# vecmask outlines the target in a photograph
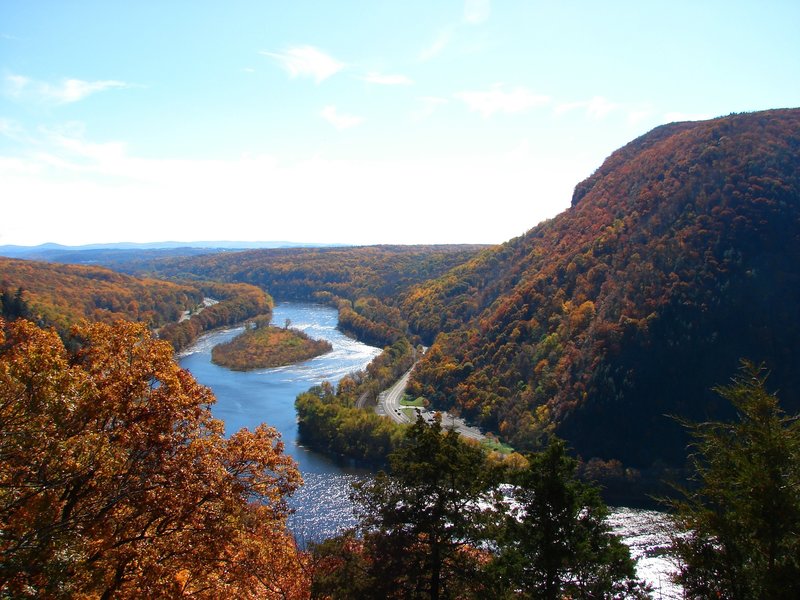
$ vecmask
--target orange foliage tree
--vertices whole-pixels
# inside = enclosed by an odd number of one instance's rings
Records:
[[[295,464],[285,453],[277,431],[265,426],[224,438],[222,423],[211,416],[209,408],[214,399],[210,391],[175,364],[170,344],[152,339],[145,325],[128,323],[81,325],[73,333],[81,342],[79,349],[69,354],[56,333],[21,320],[7,325],[0,319],[0,597],[40,597],[147,598],[186,595],[209,598],[292,598],[304,595],[302,560],[286,527],[287,498],[302,481]]]

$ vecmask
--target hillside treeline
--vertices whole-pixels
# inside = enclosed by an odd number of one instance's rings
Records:
[[[743,357],[764,360],[780,389],[800,389],[800,211],[800,110],[783,110],[731,116],[710,121],[662,126],[613,154],[593,176],[577,186],[572,207],[557,217],[449,272],[446,276],[420,286],[405,298],[402,308],[411,329],[429,340],[442,331],[414,374],[410,389],[441,407],[455,407],[520,448],[533,448],[552,427],[586,457],[618,459],[629,465],[645,466],[660,461],[682,464],[686,440],[680,427],[665,414],[697,419],[732,416],[710,391],[715,382],[724,380]],[[791,408],[800,405],[797,395],[785,398]]]
[[[387,246],[269,249],[211,254],[195,257],[168,259],[150,263],[148,273],[162,277],[248,283],[261,287],[277,300],[323,302],[339,309],[340,329],[366,342],[381,346],[390,345],[407,332],[405,320],[398,310],[398,303],[402,294],[415,285],[441,275],[475,255],[484,246],[474,245],[458,245],[432,246],[418,245],[414,246]]]
[[[55,327],[62,337],[69,337],[71,326],[83,320],[108,323],[124,320],[144,323],[179,350],[193,341],[203,332],[216,327],[232,325],[261,314],[270,315],[273,304],[271,297],[260,289],[250,285],[207,282],[184,283],[121,274],[102,267],[49,263],[34,261],[0,258],[0,300],[4,316],[11,319],[23,316],[43,325]],[[204,298],[213,298],[217,303],[210,306],[203,305]],[[181,320],[186,311],[190,313],[188,318]]]
[[[3,290],[16,292],[22,290],[21,297],[27,303],[30,318],[44,324],[54,326],[61,332],[66,332],[71,325],[83,319],[109,323],[119,319],[142,322],[154,328],[179,319],[184,310],[195,307],[202,302],[203,292],[195,286],[187,285],[150,278],[139,278],[118,273],[102,267],[58,264],[23,260],[0,258],[0,286]]]
[[[313,388],[297,397],[295,405],[297,411],[300,439],[308,447],[331,456],[348,458],[367,465],[385,465],[389,454],[395,449],[402,438],[405,427],[395,424],[392,420],[376,414],[373,410],[377,402],[378,394],[389,387],[413,365],[417,354],[407,339],[401,338],[370,362],[365,370],[345,376],[335,388],[327,383]]]
[[[158,331],[159,337],[170,342],[177,351],[183,349],[195,340],[201,333],[215,328],[234,325],[251,318],[261,315],[268,319],[274,305],[272,298],[262,290],[254,286],[243,284],[226,284],[205,282],[197,287],[205,295],[219,301],[215,304],[203,308],[183,321],[170,323]]]

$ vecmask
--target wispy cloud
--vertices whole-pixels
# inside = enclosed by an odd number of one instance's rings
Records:
[[[491,0],[464,0],[462,18],[441,28],[431,43],[422,48],[418,55],[419,61],[426,62],[438,56],[460,36],[460,32],[466,28],[482,24],[490,17],[491,9]]]
[[[96,93],[114,89],[121,89],[133,87],[124,81],[110,80],[86,81],[78,79],[65,79],[56,84],[35,80],[25,76],[13,74],[8,74],[5,80],[5,92],[7,96],[19,101],[32,101],[58,105],[78,102]]]
[[[464,21],[471,24],[478,24],[482,23],[488,19],[491,11],[491,5],[490,0],[465,0],[464,9]]]
[[[333,126],[340,130],[351,128],[363,122],[363,118],[358,116],[340,113],[336,107],[328,104],[320,113],[321,116]]]
[[[449,45],[453,38],[453,27],[448,27],[439,32],[439,33],[432,43],[422,49],[419,55],[419,59],[424,62],[428,61],[437,56]]]
[[[388,75],[390,74],[383,74],[375,72],[371,72],[366,75],[358,77],[359,78],[370,83],[382,85],[412,85],[413,81],[409,77],[399,74]]]
[[[411,119],[415,121],[420,121],[429,117],[440,107],[448,103],[448,100],[444,98],[427,96],[418,98],[419,107],[411,113]]]
[[[454,97],[464,102],[471,111],[480,112],[484,117],[488,117],[497,112],[518,113],[550,104],[550,98],[545,95],[538,94],[524,88],[519,87],[509,91],[504,90],[501,86],[495,86],[487,91],[466,91],[455,93]]]
[[[292,77],[309,77],[320,83],[343,69],[346,65],[313,46],[298,46],[278,53],[262,51],[261,54],[276,60]]]
[[[603,118],[613,111],[621,107],[621,105],[609,101],[603,97],[596,96],[589,100],[559,104],[555,109],[555,113],[559,115],[576,110],[584,110],[588,116],[595,118]]]

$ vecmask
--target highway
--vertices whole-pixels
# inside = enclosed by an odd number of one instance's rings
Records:
[[[394,421],[398,423],[412,423],[415,419],[406,415],[401,406],[400,401],[404,394],[411,373],[414,367],[405,373],[388,389],[380,393],[378,399],[378,413],[389,417]]]
[[[414,367],[411,368],[388,389],[379,394],[376,409],[377,413],[390,418],[397,423],[412,424],[417,418],[413,410],[410,415],[406,413],[400,403],[404,395],[410,375]],[[441,413],[442,427],[446,429],[452,428],[465,437],[471,438],[480,441],[485,437],[477,428],[469,426],[460,418],[447,413]],[[431,422],[435,416],[425,408],[419,408],[415,410],[420,413],[426,421]]]

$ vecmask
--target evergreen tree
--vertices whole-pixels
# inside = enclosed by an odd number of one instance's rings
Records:
[[[744,361],[740,374],[729,385],[717,388],[717,392],[734,405],[738,418],[734,423],[713,422],[687,425],[692,432],[694,453],[689,457],[694,471],[694,487],[683,490],[683,499],[671,503],[676,512],[674,520],[677,532],[672,542],[672,551],[678,562],[677,581],[682,584],[689,599],[714,597],[736,599],[771,598],[800,598],[800,425],[797,418],[785,415],[779,406],[778,398],[765,389],[766,376],[762,367]]]
[[[420,417],[408,431],[402,444],[390,457],[391,475],[380,474],[374,479],[357,486],[354,494],[366,551],[373,558],[370,567],[374,597],[428,598],[432,599],[462,597],[479,587],[481,571],[478,548],[486,538],[489,524],[494,515],[489,498],[496,488],[482,448],[466,442],[454,430],[443,430],[439,420],[429,425]]]
[[[8,321],[12,321],[21,318],[26,318],[30,315],[30,310],[27,302],[24,298],[24,290],[20,286],[13,295],[9,290],[4,289],[0,297],[0,316]]]
[[[634,562],[620,538],[612,534],[606,522],[608,512],[596,489],[575,479],[576,461],[566,455],[564,442],[555,439],[544,452],[530,456],[527,466],[510,468],[488,460],[485,450],[462,439],[455,431],[443,430],[439,421],[429,425],[420,418],[407,431],[401,446],[390,455],[391,472],[357,485],[353,497],[356,502],[360,536],[351,531],[311,549],[317,565],[311,597],[328,598],[554,598],[648,598],[648,590],[635,577]]]
[[[528,466],[514,475],[511,497],[517,509],[507,512],[505,534],[499,539],[501,552],[491,569],[494,573],[497,586],[495,596],[543,599],[578,598],[648,598],[648,589],[635,578],[635,562],[620,538],[612,533],[606,521],[608,510],[595,487],[578,480],[575,476],[577,461],[567,455],[564,441],[553,437],[544,451],[528,456]]]

